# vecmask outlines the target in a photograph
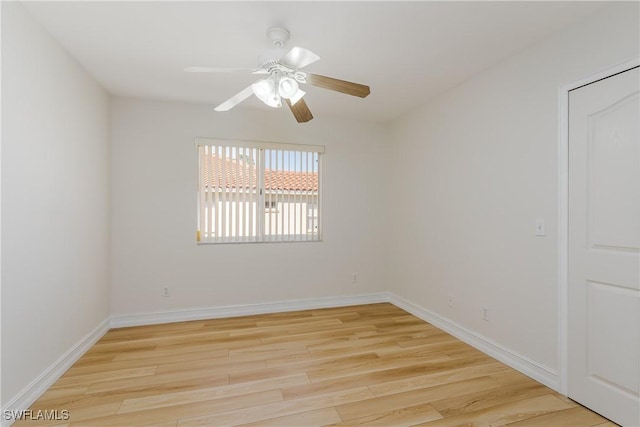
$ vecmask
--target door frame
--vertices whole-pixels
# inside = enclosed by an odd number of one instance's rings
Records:
[[[640,58],[638,57],[600,71],[578,80],[564,85],[559,88],[558,95],[559,108],[558,137],[558,240],[558,344],[559,392],[566,396],[568,392],[568,269],[568,228],[569,224],[568,211],[569,182],[568,178],[569,160],[569,125],[568,121],[569,111],[569,92],[578,88],[629,70],[636,67],[640,66]]]

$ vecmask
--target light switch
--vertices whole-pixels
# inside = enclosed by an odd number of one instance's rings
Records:
[[[537,219],[536,222],[536,236],[546,236],[546,229],[545,220],[543,219]]]

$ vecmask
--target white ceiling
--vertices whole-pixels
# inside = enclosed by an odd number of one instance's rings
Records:
[[[322,59],[308,67],[307,71],[367,84],[371,87],[371,96],[362,99],[308,86],[305,99],[316,119],[331,115],[381,122],[395,119],[497,62],[597,11],[607,2],[449,2],[443,1],[417,2],[154,2],[24,2],[33,16],[112,94],[153,99],[173,100],[217,105],[250,84],[256,77],[248,73],[200,74],[182,72],[186,66],[255,67],[258,54],[269,46],[265,31],[272,26],[283,26],[292,33],[288,47],[301,46],[316,52]],[[263,108],[266,114],[284,114],[261,105],[254,96],[236,108]],[[223,114],[237,114],[234,110]]]

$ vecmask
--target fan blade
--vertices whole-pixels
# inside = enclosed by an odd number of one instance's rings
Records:
[[[183,69],[185,72],[204,73],[225,73],[238,72],[253,71],[256,69],[248,68],[233,68],[211,67],[186,67]]]
[[[286,67],[296,70],[300,69],[306,66],[319,60],[320,58],[319,56],[309,50],[303,48],[297,47],[293,47],[290,51],[283,56],[278,62]]]
[[[292,112],[298,123],[304,123],[309,121],[313,119],[313,116],[310,111],[304,99],[299,99],[296,103],[292,105],[291,101],[289,99],[285,99],[286,102]]]
[[[364,98],[370,94],[370,90],[369,86],[333,78],[316,74],[308,73],[306,77],[307,83],[308,83],[314,86],[340,92],[346,94]]]
[[[236,105],[243,101],[253,94],[252,86],[249,86],[226,101],[216,107],[215,106],[215,110],[220,112],[224,111],[228,111]]]

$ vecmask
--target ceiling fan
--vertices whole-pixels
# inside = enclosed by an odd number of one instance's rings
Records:
[[[215,108],[216,111],[227,111],[243,101],[253,94],[269,107],[281,108],[283,99],[292,112],[297,122],[302,123],[310,121],[313,117],[304,99],[306,92],[300,89],[300,84],[306,84],[363,98],[369,95],[371,89],[366,85],[356,83],[316,74],[301,71],[301,69],[319,60],[319,56],[307,49],[299,47],[294,47],[287,52],[283,48],[290,35],[288,30],[281,28],[272,28],[267,31],[267,36],[271,41],[274,47],[262,53],[258,59],[259,66],[257,70],[242,68],[224,68],[188,67],[183,70],[190,72],[225,72],[252,71],[252,74],[265,76],[233,96]]]

